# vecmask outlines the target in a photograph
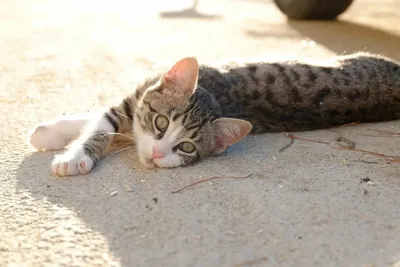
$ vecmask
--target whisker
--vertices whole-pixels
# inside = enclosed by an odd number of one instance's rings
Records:
[[[129,120],[129,117],[124,114],[121,113],[121,112],[114,110],[116,113],[124,117]]]
[[[133,149],[136,147],[134,146],[128,146],[130,147],[123,148],[116,151],[112,153],[105,158],[104,158],[103,162],[104,161],[108,159],[112,156],[116,154],[120,153],[124,151]]]
[[[121,133],[106,132],[104,132],[102,136],[105,137],[105,136],[114,135],[124,136],[125,138],[125,135]],[[128,136],[127,138],[129,138]]]
[[[132,141],[136,141],[137,140],[133,137],[131,137],[128,135],[120,133],[106,132],[94,132],[88,137],[93,137],[93,136],[101,134],[101,136],[102,138],[110,135],[118,135],[123,137],[127,139]]]
[[[136,102],[138,102],[138,100],[133,93],[132,95],[131,93],[130,98],[132,99]],[[133,106],[132,102],[128,102],[131,106],[132,108]]]
[[[134,138],[124,134],[118,133],[107,132],[103,134],[102,137],[105,137],[111,135],[117,135],[122,136],[130,140],[135,141],[135,140]]]

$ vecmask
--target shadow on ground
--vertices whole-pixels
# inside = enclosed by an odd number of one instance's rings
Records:
[[[400,36],[395,35],[385,31],[357,23],[346,21],[323,21],[319,22],[301,21],[294,21],[290,20],[286,23],[293,29],[302,35],[307,37],[319,44],[334,52],[339,54],[356,52],[357,51],[368,51],[373,53],[382,54],[396,60],[400,60],[399,46],[400,42]]]
[[[222,18],[218,15],[208,14],[198,12],[197,10],[192,8],[191,8],[186,9],[173,11],[165,11],[160,13],[160,17],[162,18],[171,19],[183,18],[190,19],[202,19],[213,20],[220,19]]]
[[[208,14],[202,13],[197,10],[198,2],[198,0],[194,0],[194,1],[191,7],[186,9],[179,10],[165,11],[160,13],[160,17],[162,18],[171,19],[177,19],[181,18],[190,19],[200,19],[213,20],[220,19],[222,18],[218,15]]]
[[[399,51],[400,37],[385,31],[357,23],[346,21],[308,21],[288,20],[286,24],[291,31],[288,30],[280,25],[271,28],[271,25],[260,25],[256,28],[246,29],[245,33],[249,36],[256,38],[266,38],[277,37],[297,39],[303,37],[308,38],[330,50],[338,54],[346,54],[359,51],[366,51],[384,55],[400,61],[400,55]],[[265,28],[269,30],[258,30]]]
[[[168,266],[182,266],[182,262],[194,267],[199,260],[203,264],[207,259],[200,259],[199,253],[206,251],[213,253],[208,246],[224,237],[231,226],[220,222],[232,222],[245,224],[247,211],[248,195],[252,187],[236,195],[234,199],[220,196],[226,195],[209,182],[173,195],[172,192],[205,175],[234,176],[246,176],[250,170],[229,170],[229,162],[240,163],[247,149],[239,143],[226,155],[218,156],[221,166],[216,170],[211,158],[203,164],[212,168],[211,173],[204,170],[204,166],[198,165],[174,169],[159,169],[155,171],[144,171],[131,168],[129,151],[103,162],[88,175],[62,178],[51,175],[49,165],[53,157],[54,152],[42,152],[29,154],[19,166],[16,176],[19,190],[27,190],[35,199],[45,199],[51,203],[72,210],[90,230],[105,237],[111,252],[123,266],[156,266],[161,261]],[[268,194],[263,185],[262,170],[257,170],[252,177],[260,189],[259,196]],[[235,188],[248,181],[248,179],[235,179],[221,184]],[[266,257],[255,252],[242,254],[251,260]],[[237,245],[232,244],[232,250],[238,250],[245,243],[238,238]],[[219,260],[219,253],[209,259],[214,262]],[[206,242],[202,239],[216,238]],[[64,253],[67,258],[68,251]],[[118,193],[113,195],[114,190]],[[240,258],[235,260],[241,262]]]
[[[287,264],[293,266],[322,266],[328,254],[333,252],[333,256],[346,255],[346,259],[360,264],[375,262],[381,263],[397,259],[393,251],[397,237],[393,235],[399,219],[398,201],[395,188],[399,187],[399,181],[395,178],[398,166],[393,164],[383,167],[384,159],[370,158],[376,163],[366,165],[356,159],[365,155],[341,152],[320,144],[296,142],[282,153],[277,152],[290,140],[282,133],[255,136],[238,144],[223,155],[205,160],[200,164],[183,168],[145,172],[130,168],[129,151],[103,162],[88,175],[58,179],[51,177],[49,165],[54,153],[34,153],[25,158],[16,173],[17,188],[28,192],[37,199],[45,199],[53,204],[72,210],[91,231],[99,233],[106,238],[110,250],[123,266],[157,266],[161,262],[166,266],[237,266],[249,266],[248,262],[258,262],[255,266]],[[243,179],[223,179],[201,184],[177,194],[171,192],[201,178],[216,176],[245,176],[252,172],[252,177]],[[332,140],[338,133],[329,130],[300,134],[305,137]],[[347,129],[346,133],[352,137],[372,126],[367,124]],[[389,140],[378,139],[376,143],[370,143],[371,149],[379,151],[380,147],[390,147]],[[379,186],[369,186],[359,180],[367,176]],[[360,247],[355,256],[347,254],[348,248],[355,246]],[[301,258],[294,255],[308,255],[307,251],[313,251],[313,258]],[[396,122],[379,123],[382,128],[388,128]],[[375,247],[385,248],[385,254],[381,254]],[[364,140],[360,147],[368,146],[368,140]],[[131,191],[126,190],[126,185],[133,186]]]

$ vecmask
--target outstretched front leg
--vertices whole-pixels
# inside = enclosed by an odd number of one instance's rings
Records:
[[[85,174],[94,168],[99,162],[100,156],[102,156],[114,139],[116,133],[125,133],[128,131],[132,131],[132,125],[133,111],[131,99],[125,99],[122,105],[112,107],[103,113],[102,113],[92,118],[84,128],[81,134],[76,141],[75,140],[65,152],[55,157],[52,163],[52,169],[53,173],[62,176]]]
[[[89,120],[87,124],[83,129],[80,135],[69,147],[65,152],[56,156],[55,157],[52,163],[52,172],[57,175],[62,176],[67,176],[85,174],[92,170],[99,162],[100,158],[114,140],[116,133],[126,133],[132,131],[133,105],[134,104],[131,98],[127,98],[118,106],[112,107],[104,112],[94,116]]]

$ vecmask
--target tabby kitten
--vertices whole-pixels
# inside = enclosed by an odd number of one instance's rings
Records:
[[[357,53],[349,55],[335,57],[323,63],[311,63],[295,61],[277,62],[264,62],[215,68],[210,66],[199,66],[195,58],[185,58],[176,63],[169,71],[162,75],[148,80],[117,106],[111,107],[101,114],[75,118],[69,117],[41,124],[30,132],[30,144],[38,150],[56,150],[65,148],[74,139],[65,152],[55,157],[52,163],[52,172],[61,176],[85,174],[95,167],[109,145],[114,141],[116,134],[132,134],[135,140],[140,161],[146,167],[175,167],[189,164],[199,161],[203,156],[220,154],[228,147],[236,143],[251,132],[256,133],[287,131],[303,131],[330,127],[357,121],[362,122],[388,121],[400,118],[400,64],[384,57],[365,53]]]

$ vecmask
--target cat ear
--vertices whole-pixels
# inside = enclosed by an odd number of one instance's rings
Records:
[[[213,127],[215,133],[214,137],[215,143],[213,148],[212,146],[212,154],[219,154],[223,152],[226,148],[238,142],[247,135],[249,134],[252,128],[252,124],[247,121],[239,119],[227,118],[219,118],[212,122],[211,127]]]
[[[176,63],[170,70],[161,77],[161,83],[167,85],[167,88],[183,94],[184,95],[190,94],[189,95],[193,94],[197,84],[198,74],[199,68],[198,63],[196,59],[192,57],[189,57],[182,59]]]

